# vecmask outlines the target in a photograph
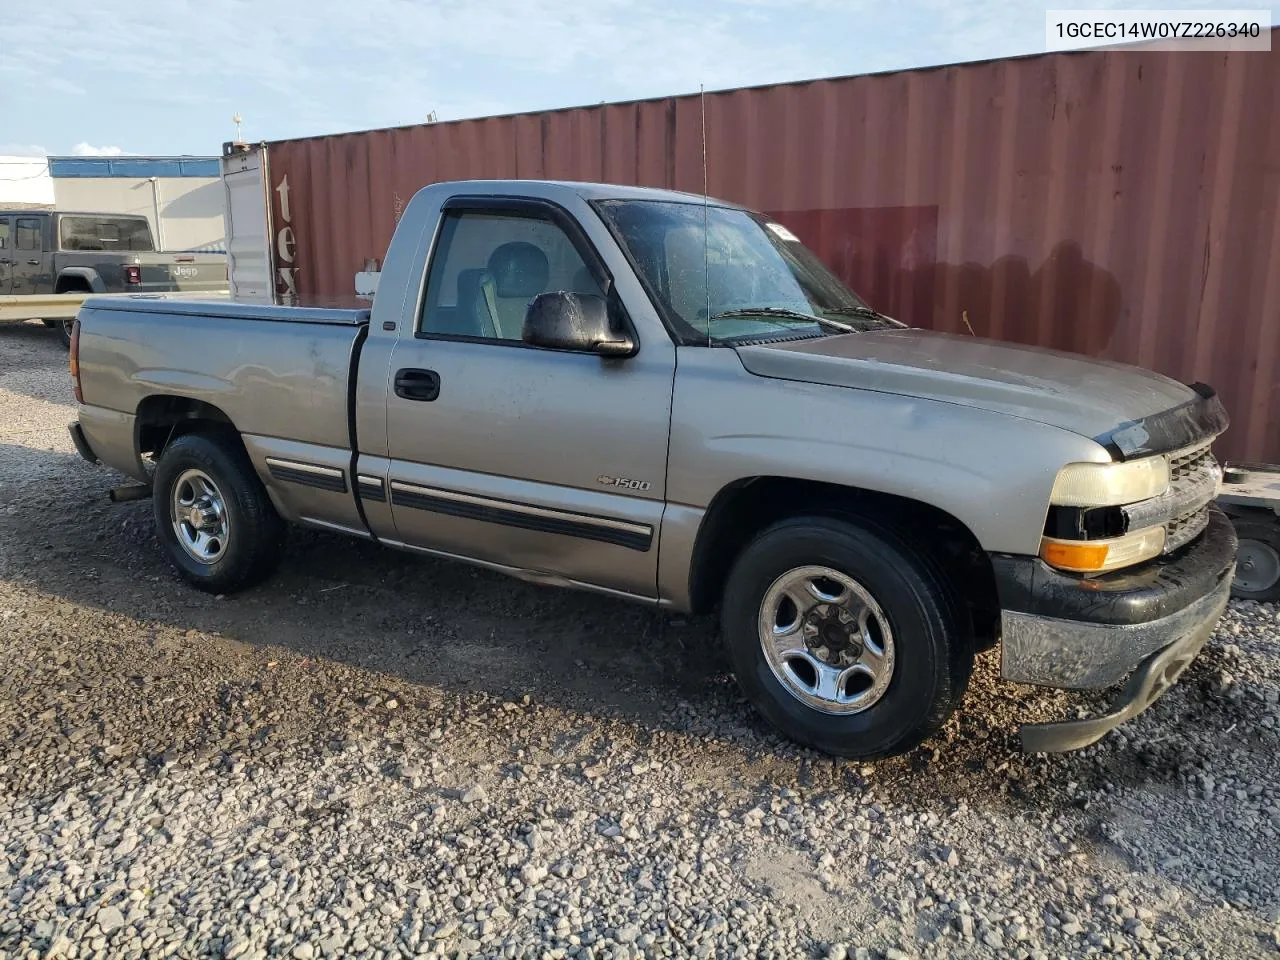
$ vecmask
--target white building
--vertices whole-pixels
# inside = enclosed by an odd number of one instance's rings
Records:
[[[225,252],[225,235],[219,157],[151,157],[4,157],[0,159],[0,206],[42,206],[68,211],[143,215],[149,219],[157,249],[179,252]]]
[[[49,173],[47,161],[45,157],[13,156],[0,156],[0,206],[12,208],[51,208],[55,203],[53,183]]]

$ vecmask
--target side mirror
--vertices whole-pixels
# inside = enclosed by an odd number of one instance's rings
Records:
[[[537,295],[528,305],[522,329],[522,341],[531,345],[553,349],[593,353],[607,357],[625,357],[636,353],[636,344],[628,333],[617,330],[611,321],[606,301],[601,296],[565,291],[554,291]]]

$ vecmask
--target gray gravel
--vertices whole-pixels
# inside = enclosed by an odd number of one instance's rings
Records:
[[[277,579],[233,599],[203,596],[178,583],[158,554],[147,503],[108,506],[102,494],[120,479],[76,459],[64,429],[72,415],[63,351],[50,330],[0,327],[0,883],[0,957],[788,957],[1280,956],[1280,614],[1274,606],[1233,602],[1221,629],[1179,686],[1140,719],[1088,752],[1052,758],[1017,752],[1015,721],[1066,716],[1075,706],[1062,695],[999,684],[995,655],[982,656],[962,711],[937,739],[908,756],[872,765],[837,762],[778,739],[740,699],[715,643],[713,625],[299,531]]]

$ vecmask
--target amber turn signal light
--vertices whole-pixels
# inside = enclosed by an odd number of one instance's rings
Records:
[[[1040,555],[1048,564],[1066,571],[1081,573],[1099,573],[1131,566],[1159,555],[1165,545],[1165,530],[1163,526],[1154,526],[1105,540],[1081,541],[1045,537],[1041,540]]]
[[[1069,543],[1045,539],[1042,543],[1041,556],[1050,565],[1061,569],[1082,572],[1092,572],[1105,568],[1109,548],[1107,544],[1092,544],[1087,542]]]

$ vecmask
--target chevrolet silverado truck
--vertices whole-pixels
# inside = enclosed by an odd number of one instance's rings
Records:
[[[1012,683],[1113,692],[1110,708],[1091,717],[1020,727],[1024,749],[1055,752],[1086,746],[1148,706],[1175,681],[1212,633],[1231,591],[1237,538],[1213,500],[1222,476],[1210,447],[1229,422],[1215,391],[1112,362],[910,327],[876,312],[825,268],[783,224],[729,203],[654,189],[533,181],[436,183],[417,192],[397,225],[370,309],[90,298],[76,322],[70,358],[79,419],[70,428],[80,454],[137,478],[133,495],[153,498],[157,536],[179,574],[200,589],[227,594],[264,580],[278,563],[288,522],[479,565],[539,583],[582,588],[678,611],[718,611],[727,656],[746,697],[785,735],[830,754],[866,758],[906,751],[938,730],[963,699],[975,653],[999,645],[1003,677]]]
[[[31,210],[0,211],[0,321],[19,322],[39,318],[59,332],[64,342],[69,344],[72,325],[82,299],[88,294],[184,292],[191,295],[229,289],[225,254],[156,252],[146,217],[111,214]]]

